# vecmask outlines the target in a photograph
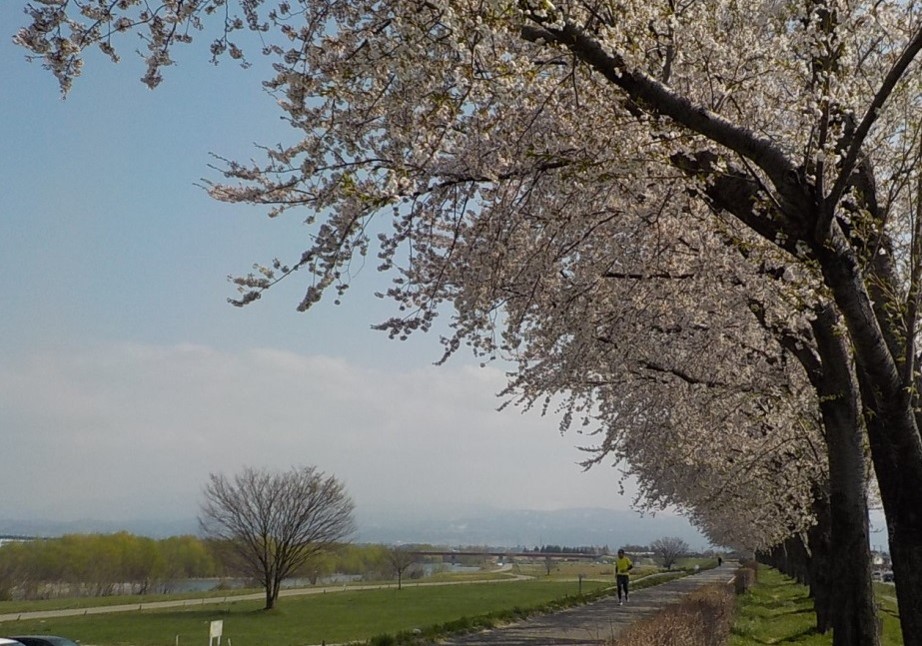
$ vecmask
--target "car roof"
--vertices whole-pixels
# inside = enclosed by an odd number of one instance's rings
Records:
[[[5,646],[22,646],[22,644],[16,640],[8,638],[0,637],[0,645]]]
[[[19,636],[11,636],[10,639],[15,640],[25,646],[42,646],[46,645],[59,646],[76,646],[76,642],[70,639],[54,635],[23,635]]]

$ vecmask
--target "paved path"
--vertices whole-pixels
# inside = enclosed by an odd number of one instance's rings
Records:
[[[738,565],[725,562],[721,567],[630,593],[630,602],[620,607],[616,597],[606,597],[596,602],[555,613],[537,616],[499,628],[446,639],[438,643],[448,646],[479,644],[494,646],[549,646],[553,645],[584,646],[603,644],[616,637],[633,622],[641,618],[658,612],[690,592],[710,583],[730,581]]]

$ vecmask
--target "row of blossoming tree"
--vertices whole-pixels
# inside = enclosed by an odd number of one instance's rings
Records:
[[[275,260],[236,280],[243,306],[295,272],[310,277],[300,309],[349,288],[351,261],[370,252],[393,281],[386,293],[396,312],[379,326],[393,338],[431,329],[439,315],[446,317],[445,358],[466,345],[480,356],[512,361],[507,401],[559,414],[562,428],[590,434],[587,464],[625,458],[641,484],[639,506],[677,505],[717,542],[763,550],[793,540],[808,542],[826,598],[818,601],[818,618],[837,644],[876,644],[867,549],[867,489],[872,466],[886,517],[905,644],[922,644],[922,462],[917,357],[922,189],[919,50],[922,46],[922,7],[914,0],[379,0],[160,0],[34,0],[17,41],[54,73],[65,93],[80,71],[83,49],[96,45],[116,60],[119,33],[140,32],[147,43],[145,83],[156,87],[179,47],[204,26],[217,26],[211,55],[246,60],[246,31],[255,31],[275,73],[265,84],[294,130],[291,141],[266,148],[264,162],[227,162],[210,191],[217,200],[265,205],[272,216],[297,208],[310,228],[301,257]]]

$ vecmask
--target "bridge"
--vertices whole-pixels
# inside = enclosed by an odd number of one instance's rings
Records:
[[[435,557],[448,558],[452,560],[462,557],[492,557],[506,559],[521,559],[542,560],[546,559],[565,560],[597,560],[601,558],[614,558],[613,554],[597,553],[561,552],[547,552],[530,551],[519,552],[486,550],[482,551],[431,550],[407,550],[412,554],[422,557]]]

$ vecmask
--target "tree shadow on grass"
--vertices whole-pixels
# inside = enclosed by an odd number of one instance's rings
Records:
[[[885,607],[881,607],[877,610],[879,615],[887,615],[899,621],[900,615],[897,610]]]
[[[741,615],[762,620],[770,620],[799,615],[803,615],[811,617],[815,614],[812,606],[792,606],[789,604],[760,604],[759,606],[749,607]]]
[[[811,641],[819,632],[816,627],[813,603],[806,591],[793,593],[789,581],[784,581],[776,584],[767,582],[760,585],[758,593],[748,599],[745,607],[738,616],[743,621],[732,630],[733,634],[747,643],[764,644],[793,644]]]
[[[799,631],[793,632],[787,635],[773,635],[762,638],[734,628],[730,633],[745,640],[747,643],[766,644],[792,644],[807,640],[820,634],[815,626],[810,626]]]

